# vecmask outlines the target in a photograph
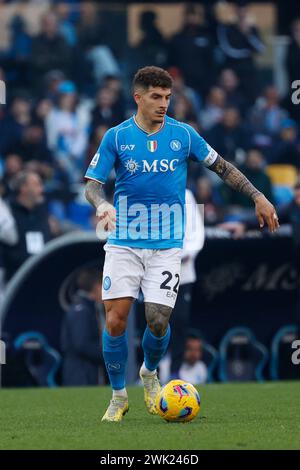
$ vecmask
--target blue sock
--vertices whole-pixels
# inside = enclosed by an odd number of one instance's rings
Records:
[[[125,372],[128,354],[127,332],[120,336],[114,337],[109,334],[105,328],[102,335],[102,343],[103,355],[107,372],[109,377],[111,386],[113,390],[119,390],[125,388]]]
[[[144,353],[144,360],[146,368],[152,371],[156,369],[160,361],[166,352],[169,343],[171,332],[170,326],[169,324],[165,336],[161,337],[156,337],[147,326],[144,333],[142,344],[143,349]]]

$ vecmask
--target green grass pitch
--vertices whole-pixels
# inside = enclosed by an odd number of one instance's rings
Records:
[[[300,449],[300,382],[271,382],[263,384],[213,384],[199,387],[202,404],[199,415],[190,423],[167,423],[158,416],[148,415],[143,402],[143,390],[139,387],[128,387],[130,410],[121,423],[101,423],[101,419],[110,398],[110,391],[109,387],[88,388],[26,389],[8,389],[0,391],[0,449],[77,449],[132,450],[139,449],[150,450],[251,449]]]

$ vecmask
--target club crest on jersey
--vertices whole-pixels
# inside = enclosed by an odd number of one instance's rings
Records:
[[[147,149],[151,152],[153,153],[154,152],[157,150],[157,141],[156,141],[151,140],[147,141]]]
[[[174,151],[179,151],[181,149],[182,145],[180,141],[178,140],[172,140],[170,143],[170,148]]]

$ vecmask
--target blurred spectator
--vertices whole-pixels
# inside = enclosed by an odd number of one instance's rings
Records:
[[[71,16],[70,11],[71,9],[69,3],[60,3],[60,2],[55,5],[55,12],[57,16],[59,25],[59,29],[60,33],[70,47],[74,47],[77,44],[78,40],[76,28],[71,20]]]
[[[43,97],[54,102],[56,101],[59,95],[58,89],[60,84],[64,81],[66,80],[65,74],[60,70],[51,70],[45,75],[44,80],[44,84]]]
[[[53,153],[54,159],[59,169],[67,175],[69,183],[75,183],[80,181],[82,175],[84,158],[84,154],[87,144],[87,130],[84,124],[80,121],[77,108],[78,100],[76,89],[73,83],[69,81],[65,81],[60,84],[58,90],[60,94],[57,107],[50,111],[46,124],[47,137],[49,146]]]
[[[47,146],[47,142],[45,132],[43,127],[40,123],[36,122],[32,122],[29,126],[27,126],[23,133],[22,138],[17,145],[13,146],[16,153],[22,156],[22,160],[25,162],[33,160],[51,165],[52,163],[52,155],[50,151]]]
[[[206,364],[202,361],[203,355],[203,343],[201,337],[195,332],[193,331],[189,333],[185,343],[184,359],[176,378],[180,379],[195,385],[206,383],[208,373]],[[159,372],[160,380],[164,383],[168,383],[170,376],[170,358],[167,354],[160,363]]]
[[[104,382],[103,369],[102,372],[102,377],[100,377],[100,365],[103,365],[101,350],[100,321],[97,306],[101,300],[101,279],[100,272],[95,269],[82,269],[77,278],[78,291],[62,322],[61,337],[61,348],[64,355],[63,360],[63,385],[68,386],[79,386],[96,385]],[[101,305],[101,314],[103,314]]]
[[[23,164],[21,156],[17,154],[11,153],[6,156],[5,161],[3,178],[3,182],[4,196],[9,199],[13,192],[13,183],[14,179],[19,172],[23,169]]]
[[[103,87],[108,89],[114,93],[115,100],[114,102],[114,106],[115,112],[122,116],[122,119],[125,119],[126,107],[126,100],[125,96],[122,82],[120,77],[113,75],[108,75],[104,77],[103,86]]]
[[[142,67],[150,64],[161,67],[165,67],[167,62],[167,43],[157,26],[157,17],[155,11],[144,11],[140,17],[140,28],[142,32],[142,38],[135,50],[135,53],[139,59],[138,62],[137,67]]]
[[[171,76],[173,80],[172,93],[172,99],[170,103],[169,110],[170,113],[173,113],[173,104],[176,100],[177,96],[183,95],[189,100],[193,107],[193,111],[195,115],[199,115],[198,114],[202,104],[201,98],[199,94],[192,88],[187,86],[185,82],[184,78],[180,70],[176,67],[169,67],[168,71]]]
[[[192,121],[196,121],[197,119],[192,103],[186,95],[182,94],[181,95],[177,95],[173,100],[173,115],[176,120],[183,122]]]
[[[287,50],[286,63],[289,81],[289,86],[291,86],[292,82],[300,79],[299,73],[300,69],[300,17],[294,20],[292,27],[292,38]]]
[[[24,130],[30,124],[31,120],[30,107],[30,103],[28,99],[22,96],[16,96],[13,100],[8,114],[4,118],[1,123],[0,142],[0,154],[6,154],[9,152],[17,145],[21,142]]]
[[[118,97],[115,90],[111,88],[106,87],[100,89],[97,94],[96,101],[96,105],[92,111],[91,130],[93,130],[100,125],[105,125],[108,127],[116,126],[125,119],[121,109],[116,106],[116,101]]]
[[[45,243],[51,239],[47,210],[44,204],[43,185],[39,176],[35,173],[28,171],[22,171],[16,175],[13,186],[15,193],[15,197],[10,204],[11,210],[17,227],[18,239],[18,243],[12,247],[7,247],[4,253],[4,260],[7,280],[11,278],[13,275],[29,256],[39,253],[43,250]]]
[[[251,136],[247,129],[242,124],[241,117],[238,108],[226,108],[221,122],[212,127],[206,134],[206,140],[222,157],[228,160],[235,161],[237,156],[237,151],[241,149],[246,150],[249,148],[251,140]]]
[[[298,132],[296,122],[291,119],[284,119],[282,122],[280,132],[278,137],[274,139],[274,144],[271,150],[270,155],[269,163],[291,164],[300,170],[300,144],[298,136]]]
[[[226,97],[225,93],[222,88],[214,86],[210,90],[206,99],[205,105],[202,111],[200,111],[200,121],[202,129],[206,131],[210,129],[215,125],[221,122],[224,114],[225,105],[226,101]]]
[[[25,88],[30,85],[29,66],[31,52],[32,40],[31,36],[26,31],[24,20],[20,15],[16,15],[12,19],[10,26],[10,33],[11,37],[10,46],[6,52],[4,57],[7,74],[7,78],[11,87],[17,88],[15,87]]]
[[[205,21],[205,11],[203,5],[189,5],[186,7],[183,27],[181,31],[176,34],[171,38],[169,47],[170,52],[169,57],[169,64],[178,67],[184,75],[187,85],[198,91],[202,97],[204,97],[214,79],[214,65],[213,58],[214,42]]]
[[[257,80],[257,74],[254,59],[254,54],[264,52],[265,48],[255,24],[255,19],[248,12],[247,6],[242,4],[236,7],[236,21],[232,24],[226,24],[220,23],[217,28],[217,34],[220,47],[225,56],[225,62],[224,66],[233,69],[240,79],[242,89],[249,101],[253,102],[257,94],[258,89]]]
[[[222,215],[220,206],[217,204],[213,186],[211,180],[207,177],[204,176],[197,179],[196,184],[196,199],[198,204],[203,204],[204,216],[205,225],[210,226],[214,225],[220,221]]]
[[[239,79],[235,72],[231,69],[227,68],[222,71],[219,78],[219,85],[224,91],[226,95],[226,107],[234,107],[238,108],[242,116],[244,116],[247,108],[247,100],[245,96],[240,89]]]
[[[243,173],[256,188],[264,194],[269,201],[274,202],[271,180],[264,170],[264,159],[262,153],[256,149],[250,149],[247,154],[245,163],[240,168]],[[223,184],[220,190],[226,203],[231,206],[237,206],[246,209],[253,209],[253,202],[249,198],[245,197],[242,193],[234,191],[228,186]]]
[[[249,124],[253,133],[253,142],[255,146],[268,149],[272,144],[273,137],[279,132],[282,120],[287,117],[287,113],[280,105],[280,100],[278,90],[273,86],[268,86],[265,90],[262,96],[257,99],[255,105],[250,109],[248,119]]]
[[[48,13],[43,16],[41,24],[41,33],[33,39],[31,60],[32,72],[31,78],[33,82],[34,90],[44,91],[41,88],[42,80],[47,72],[51,70],[56,69],[63,71],[67,76],[71,73],[72,57],[72,50],[60,33],[59,34],[58,21],[56,15],[52,13]]]

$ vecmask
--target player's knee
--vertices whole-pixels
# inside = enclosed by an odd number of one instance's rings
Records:
[[[108,332],[111,336],[119,336],[123,334],[125,332],[126,328],[126,318],[120,314],[121,313],[116,310],[109,310],[111,311],[107,312],[106,319],[106,328]]]

